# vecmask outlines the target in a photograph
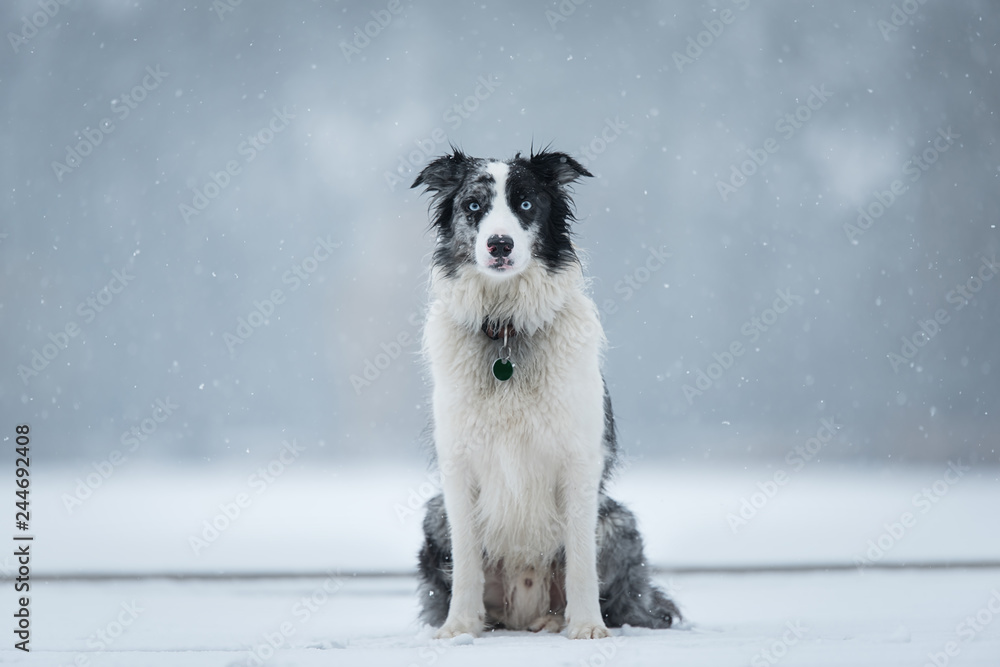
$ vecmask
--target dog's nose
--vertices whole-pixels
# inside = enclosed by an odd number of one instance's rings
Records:
[[[506,258],[511,254],[514,244],[512,237],[505,235],[492,235],[487,240],[487,247],[491,256],[495,258]]]

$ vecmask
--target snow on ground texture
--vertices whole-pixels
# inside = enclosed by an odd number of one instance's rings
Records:
[[[604,641],[572,641],[560,635],[505,632],[488,633],[474,640],[438,641],[416,623],[415,581],[409,577],[279,580],[180,583],[157,581],[82,583],[54,582],[41,586],[35,596],[36,626],[31,656],[8,650],[0,653],[0,661],[45,666],[81,664],[132,667],[149,666],[324,665],[378,667],[557,665],[698,665],[703,667],[783,664],[845,666],[923,665],[938,653],[956,666],[995,667],[1000,656],[1000,573],[993,571],[851,572],[836,573],[685,575],[660,580],[680,601],[689,619],[680,629],[657,631],[625,628]],[[98,632],[116,634],[115,622],[124,616],[131,624],[104,646]],[[964,619],[979,616],[978,632]],[[944,654],[950,643],[955,657]]]
[[[1000,536],[992,516],[1000,501],[997,470],[932,467],[878,472],[813,466],[772,485],[777,469],[720,470],[632,464],[614,482],[611,492],[634,509],[645,537],[650,564],[660,567],[839,564],[849,568],[838,571],[758,574],[678,573],[658,577],[680,605],[688,620],[677,630],[623,629],[609,640],[573,642],[560,635],[501,632],[437,642],[417,621],[415,554],[420,542],[420,502],[434,491],[434,477],[419,467],[324,468],[291,465],[262,488],[249,478],[258,466],[150,469],[137,466],[112,475],[70,512],[63,501],[76,488],[79,471],[38,470],[33,477],[33,574],[118,573],[329,573],[296,579],[33,581],[31,655],[0,646],[0,663],[67,666],[254,665],[363,665],[367,667],[453,665],[734,665],[1000,665],[1000,568],[889,571],[850,566],[881,545],[877,563],[998,560]],[[227,523],[216,519],[243,494],[243,508]],[[745,500],[756,506],[744,524],[733,522]],[[220,526],[212,540],[205,537],[205,521]],[[402,573],[396,576],[350,576],[351,572]],[[14,565],[7,555],[0,566],[8,578]],[[205,546],[192,548],[192,536],[204,539]]]

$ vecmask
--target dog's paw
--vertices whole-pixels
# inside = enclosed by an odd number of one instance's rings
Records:
[[[547,614],[538,618],[528,626],[528,630],[535,632],[546,631],[556,633],[561,632],[565,624],[564,617],[560,614]]]
[[[568,630],[568,637],[571,639],[599,639],[611,636],[609,631],[603,622],[596,622],[573,623]]]
[[[457,637],[461,635],[470,635],[474,637],[478,636],[482,628],[482,623],[477,620],[468,620],[466,621],[447,621],[434,635],[434,639],[449,639]]]

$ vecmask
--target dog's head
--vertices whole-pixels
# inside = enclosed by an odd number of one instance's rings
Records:
[[[453,153],[436,159],[425,167],[411,187],[424,186],[433,196],[432,225],[439,235],[433,261],[451,277],[464,265],[474,266],[481,272],[498,280],[504,280],[520,273],[537,262],[552,273],[577,260],[571,241],[570,224],[574,220],[572,203],[566,186],[583,176],[593,176],[581,164],[566,154],[544,150],[525,158],[518,154],[507,162],[471,157],[454,148]]]

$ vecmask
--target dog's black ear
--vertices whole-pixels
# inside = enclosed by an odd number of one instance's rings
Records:
[[[458,186],[464,177],[466,169],[470,161],[469,157],[459,150],[453,148],[453,154],[445,155],[437,158],[425,166],[411,186],[413,188],[423,185],[427,191],[434,193],[446,192]]]
[[[565,153],[544,150],[531,156],[529,163],[539,176],[560,186],[573,182],[583,176],[592,177],[593,175],[580,163]]]

